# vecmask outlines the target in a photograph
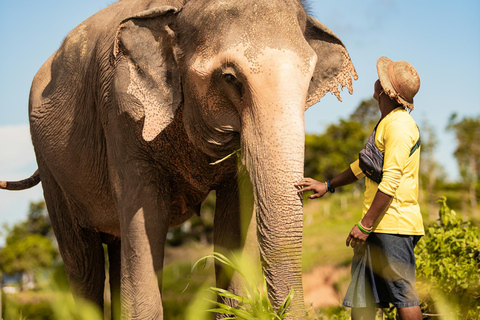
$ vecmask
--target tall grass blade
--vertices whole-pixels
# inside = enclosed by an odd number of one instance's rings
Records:
[[[219,253],[215,252],[214,253],[201,258],[192,266],[192,273],[199,263],[211,258],[229,267],[236,272],[241,278],[244,297],[221,288],[211,287],[210,291],[225,301],[230,300],[236,302],[236,306],[231,306],[226,303],[208,300],[217,307],[206,310],[211,312],[234,316],[234,318],[224,318],[227,319],[254,320],[281,320],[292,314],[285,311],[290,307],[294,295],[294,291],[292,288],[278,310],[275,310],[268,298],[266,281],[263,275],[263,289],[261,292],[258,288],[260,284],[260,279],[257,275],[262,273],[257,271],[251,266],[256,266],[256,264],[247,262],[245,255],[239,260],[235,255],[233,261]]]

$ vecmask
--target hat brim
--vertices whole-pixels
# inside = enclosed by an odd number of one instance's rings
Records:
[[[413,101],[411,102],[407,101],[400,96],[396,91],[393,86],[390,80],[388,73],[388,69],[389,65],[394,62],[392,60],[386,57],[380,57],[377,61],[377,73],[382,87],[384,91],[391,99],[395,99],[398,103],[413,111],[414,107]]]

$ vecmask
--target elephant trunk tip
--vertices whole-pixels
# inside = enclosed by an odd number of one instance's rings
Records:
[[[0,189],[11,190],[23,190],[31,188],[37,185],[41,181],[39,172],[37,169],[34,174],[30,177],[26,179],[18,181],[0,181]]]

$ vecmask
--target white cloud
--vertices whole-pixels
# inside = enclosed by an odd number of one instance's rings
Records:
[[[6,179],[15,174],[15,175],[23,173],[20,171],[28,169],[25,167],[35,165],[35,157],[33,147],[31,141],[29,127],[28,125],[19,125],[15,126],[0,126],[0,179]]]

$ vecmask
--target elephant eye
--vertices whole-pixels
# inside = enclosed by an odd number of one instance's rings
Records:
[[[238,95],[242,96],[243,92],[243,85],[241,81],[237,78],[235,69],[231,67],[227,66],[227,67],[223,68],[221,75],[221,76],[225,82],[225,83],[229,85],[227,86],[234,89]]]
[[[223,73],[223,76],[226,82],[231,83],[232,83],[236,82],[236,78],[233,74],[229,73],[225,73],[224,75]]]

